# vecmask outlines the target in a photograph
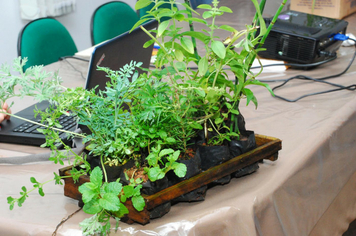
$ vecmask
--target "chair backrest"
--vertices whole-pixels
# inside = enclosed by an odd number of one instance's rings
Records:
[[[113,1],[104,4],[98,7],[94,12],[91,19],[91,37],[92,45],[95,45],[104,41],[115,37],[130,30],[139,19],[137,13],[129,5],[124,2],[118,1]]]
[[[28,61],[23,69],[25,71],[28,67],[36,65],[46,65],[58,61],[61,57],[74,55],[78,50],[70,34],[64,26],[58,20],[51,18],[40,18],[30,22],[20,31],[18,39],[18,56],[27,57]]]

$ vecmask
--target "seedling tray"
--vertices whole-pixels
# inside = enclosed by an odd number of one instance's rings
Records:
[[[143,196],[146,202],[146,205],[143,211],[138,211],[132,206],[132,202],[129,200],[124,202],[130,213],[122,220],[128,223],[132,223],[136,222],[142,224],[146,224],[150,222],[150,211],[156,207],[168,202],[182,195],[209,184],[214,181],[220,179],[254,163],[263,161],[265,159],[273,161],[277,160],[278,156],[278,151],[281,150],[281,140],[276,138],[256,134],[256,148],[241,155],[235,157],[219,165],[213,167],[201,173],[167,188],[153,195],[145,195]],[[81,203],[82,199],[81,193],[78,190],[79,186],[90,181],[89,176],[81,176],[75,184],[72,178],[64,178],[65,185],[64,186],[64,195],[77,200]],[[58,173],[62,176],[70,176],[71,165],[60,169]]]

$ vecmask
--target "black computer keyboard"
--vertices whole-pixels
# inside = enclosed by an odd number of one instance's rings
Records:
[[[13,129],[14,132],[29,133],[42,134],[38,131],[36,130],[39,128],[44,128],[43,126],[37,125],[30,122],[26,122]],[[75,118],[73,116],[61,115],[59,119],[59,122],[62,126],[61,130],[72,130],[76,124]],[[32,120],[36,122],[39,123],[41,122],[41,119],[34,119]],[[62,132],[58,133],[60,134],[64,133]]]

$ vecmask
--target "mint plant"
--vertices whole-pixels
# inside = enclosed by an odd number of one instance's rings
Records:
[[[161,146],[158,144],[157,148],[153,148],[149,154],[146,159],[148,161],[149,167],[146,168],[146,171],[150,180],[154,182],[155,181],[164,178],[168,171],[173,170],[176,175],[181,178],[185,176],[187,169],[187,167],[182,163],[177,162],[180,154],[179,150],[174,151],[173,149],[165,149],[161,150]]]

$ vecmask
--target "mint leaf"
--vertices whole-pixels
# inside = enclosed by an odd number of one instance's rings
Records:
[[[111,211],[118,211],[119,209],[119,204],[120,202],[118,196],[114,194],[110,193],[107,193],[103,195],[102,198],[99,199],[99,205],[106,210]]]
[[[174,171],[174,172],[177,176],[181,178],[185,176],[187,171],[187,168],[185,164],[181,163],[176,163],[173,165]]]
[[[144,209],[145,205],[145,201],[143,197],[141,196],[133,196],[132,198],[132,202],[135,209],[139,211],[142,211]]]
[[[102,171],[99,166],[95,167],[91,174],[90,175],[90,182],[96,185],[97,186],[101,187],[102,183],[103,175]]]
[[[83,207],[83,211],[88,214],[95,214],[101,211],[102,209],[103,208],[99,205],[98,201],[97,201],[93,200],[95,201],[91,201],[87,203],[86,202],[84,206]]]
[[[133,196],[134,187],[132,186],[127,185],[123,187],[124,193],[127,198],[131,198],[129,197]]]
[[[122,184],[117,182],[111,182],[106,186],[105,191],[108,193],[112,193],[118,195],[121,193],[122,189]]]

